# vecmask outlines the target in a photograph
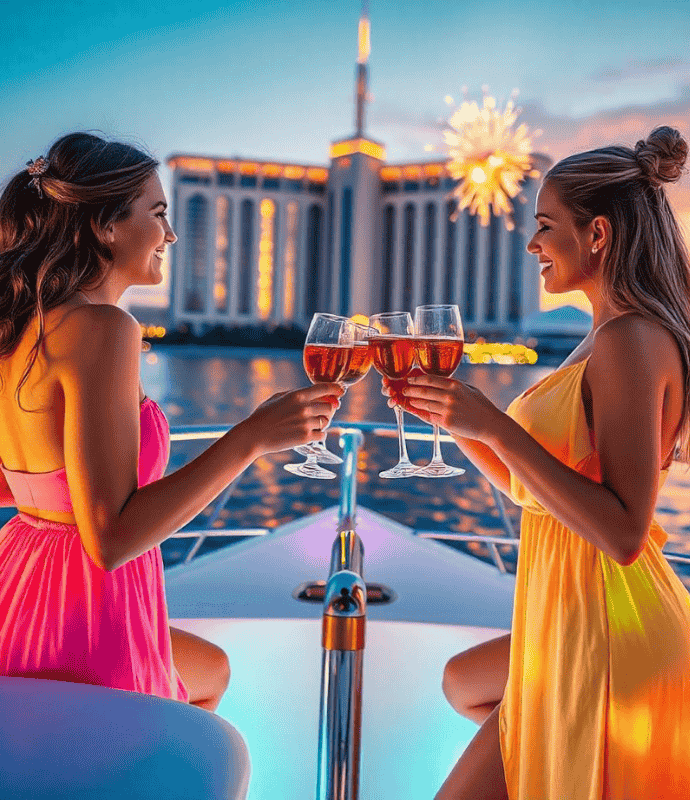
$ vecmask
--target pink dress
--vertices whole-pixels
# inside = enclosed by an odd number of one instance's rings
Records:
[[[55,679],[134,691],[188,702],[187,691],[174,667],[165,596],[162,556],[157,546],[109,573],[96,566],[84,550],[76,525],[50,521],[19,512],[0,529],[0,675]],[[30,473],[8,470],[0,465],[16,504],[44,510],[72,512],[65,468],[47,473]],[[137,483],[141,486],[162,478],[169,458],[169,425],[161,408],[149,398],[145,398],[140,409],[141,433]]]

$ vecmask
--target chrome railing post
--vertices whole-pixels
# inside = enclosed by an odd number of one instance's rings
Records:
[[[341,531],[334,542],[331,563],[341,568],[331,572],[325,591],[322,630],[322,643],[323,649],[318,752],[316,800],[358,800],[361,741],[362,688],[362,673],[366,615],[366,587],[361,576],[351,568],[358,562],[361,569],[363,547],[355,531]]]
[[[341,483],[339,521],[338,531],[345,530],[354,530],[355,526],[356,504],[356,487],[358,453],[363,441],[363,436],[360,430],[353,429],[343,431],[340,437],[340,445],[343,451],[343,463],[341,475]]]

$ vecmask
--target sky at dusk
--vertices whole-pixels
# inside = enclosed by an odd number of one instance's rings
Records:
[[[354,76],[360,3],[285,0],[217,5],[206,0],[111,0],[105,4],[88,1],[0,0],[0,181],[4,182],[28,160],[46,152],[52,141],[71,130],[94,130],[147,147],[160,161],[175,152],[327,164],[329,142],[353,133]],[[615,142],[633,144],[658,124],[672,124],[690,137],[690,1],[576,0],[544,4],[523,0],[489,0],[483,3],[448,0],[371,0],[370,102],[367,114],[367,134],[386,145],[389,162],[440,158],[443,154],[441,129],[454,109],[443,100],[449,94],[459,105],[466,85],[470,98],[480,101],[484,84],[502,108],[514,88],[519,89],[520,121],[543,131],[534,148],[556,160],[572,152]],[[687,175],[668,193],[690,237],[690,179]],[[563,295],[544,298],[544,307],[577,299]],[[169,188],[169,171],[162,167],[163,185]]]

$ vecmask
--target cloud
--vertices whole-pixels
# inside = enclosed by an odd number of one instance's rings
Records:
[[[675,98],[642,105],[629,104],[601,111],[582,117],[551,113],[541,102],[532,100],[520,104],[521,112],[518,122],[527,124],[531,131],[541,130],[542,134],[534,141],[535,148],[557,160],[571,153],[614,143],[633,145],[638,139],[646,137],[654,127],[664,124],[678,128],[686,137],[690,139],[690,85],[679,90]],[[447,120],[429,111],[415,112],[392,103],[381,101],[373,105],[371,112],[371,124],[387,132],[385,138],[393,152],[404,141],[404,147],[411,150],[407,157],[429,158],[423,146],[430,142],[436,147],[435,158],[443,154],[442,133]]]
[[[415,112],[386,101],[376,101],[371,108],[371,124],[376,127],[387,132],[386,138],[390,140],[392,132],[396,146],[403,142],[407,148],[415,149],[421,141],[419,157],[429,157],[424,152],[423,147],[428,141],[438,145],[442,139],[441,133],[445,125],[445,120],[430,112]]]
[[[631,60],[621,67],[614,68],[610,67],[595,72],[590,75],[589,80],[600,83],[611,83],[629,80],[646,79],[653,77],[666,77],[675,78],[681,81],[690,76],[690,61],[686,59],[676,58],[667,59]]]
[[[538,101],[523,102],[518,122],[525,122],[532,131],[542,129],[542,134],[534,140],[534,149],[548,156],[554,163],[567,155],[611,144],[634,146],[637,140],[647,137],[653,128],[663,124],[677,128],[690,142],[690,84],[679,88],[674,98],[661,100],[651,104],[628,104],[580,117],[551,113]],[[430,111],[419,113],[385,102],[377,102],[372,108],[372,123],[385,132],[392,161],[440,159],[444,157],[442,133],[446,121]],[[667,185],[666,191],[690,246],[690,175],[686,174],[677,184]],[[631,73],[635,69],[641,70],[657,62],[632,62],[626,67]],[[677,67],[690,68],[690,62],[677,60],[670,65]],[[424,147],[428,142],[434,145],[434,153],[425,152]]]
[[[523,112],[520,119],[531,127],[537,126],[544,131],[538,147],[557,159],[570,153],[616,143],[632,145],[640,138],[645,138],[653,128],[659,125],[670,125],[677,128],[686,138],[690,136],[690,86],[683,88],[674,99],[660,101],[654,104],[637,105],[631,104],[598,112],[585,117],[575,118],[563,115],[551,115],[538,103],[523,105]]]

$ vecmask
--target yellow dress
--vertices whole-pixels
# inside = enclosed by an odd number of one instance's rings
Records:
[[[690,596],[660,551],[668,536],[654,519],[645,549],[633,565],[622,566],[549,514],[511,473],[511,497],[523,508],[512,627],[509,676],[499,715],[500,744],[510,800],[664,800],[690,798]],[[557,370],[516,398],[506,412],[561,462],[600,483],[600,465],[581,399],[581,383],[587,359]],[[665,468],[660,475],[660,488],[669,472]]]

